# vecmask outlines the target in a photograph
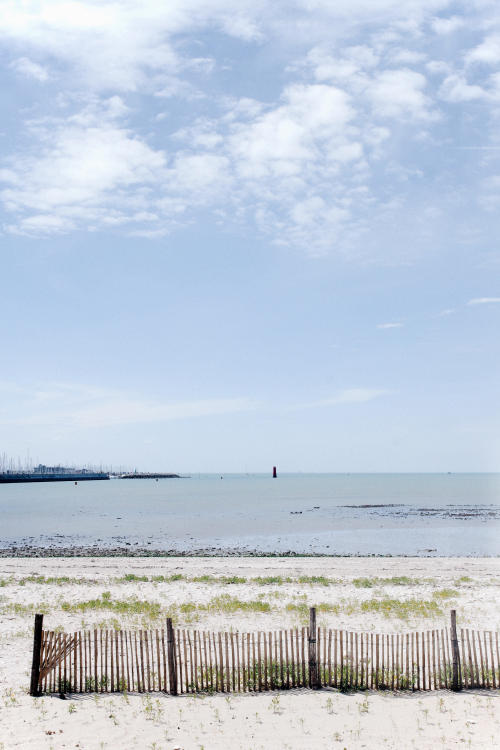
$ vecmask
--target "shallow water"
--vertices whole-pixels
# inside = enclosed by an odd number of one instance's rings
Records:
[[[101,482],[0,485],[0,547],[27,545],[49,547],[88,546],[96,544],[100,547],[149,547],[160,550],[237,549],[242,551],[344,554],[439,555],[500,555],[500,474],[289,474],[273,479],[266,475],[198,475],[189,478],[161,480],[113,480]]]

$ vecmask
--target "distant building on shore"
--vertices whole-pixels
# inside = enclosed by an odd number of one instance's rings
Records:
[[[41,464],[31,469],[11,470],[4,471],[0,473],[0,483],[48,482],[53,481],[72,481],[109,480],[109,473],[86,468],[78,469],[73,467],[55,466],[48,466]]]

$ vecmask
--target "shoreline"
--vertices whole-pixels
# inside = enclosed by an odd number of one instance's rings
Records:
[[[27,545],[15,546],[0,547],[0,559],[11,558],[84,558],[96,557],[105,558],[202,558],[307,558],[330,559],[441,559],[499,559],[500,555],[488,555],[483,553],[462,555],[439,554],[433,550],[426,550],[427,554],[355,553],[337,553],[282,551],[266,551],[235,548],[202,548],[186,550],[172,549],[165,550],[140,547],[132,548],[128,546],[122,547],[75,546],[65,547],[35,546]]]

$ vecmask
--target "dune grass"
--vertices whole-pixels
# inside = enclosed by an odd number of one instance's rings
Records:
[[[423,579],[411,578],[407,576],[394,576],[386,578],[376,577],[364,577],[356,578],[351,581],[356,588],[371,588],[383,586],[415,586],[425,584],[433,584],[433,579]]]

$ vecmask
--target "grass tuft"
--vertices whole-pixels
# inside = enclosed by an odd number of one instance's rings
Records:
[[[251,579],[252,583],[255,583],[259,585],[281,585],[284,583],[289,583],[293,580],[289,578],[284,578],[281,576],[269,576],[265,577],[259,576]]]
[[[118,599],[112,599],[110,592],[103,592],[100,598],[91,599],[77,602],[61,602],[61,610],[72,613],[91,611],[107,610],[124,615],[145,615],[152,620],[158,620],[162,613],[162,608],[159,603],[145,600],[141,600],[135,597],[122,600]]]
[[[206,609],[208,611],[230,614],[239,611],[245,611],[267,613],[271,611],[271,607],[269,603],[261,600],[242,600],[227,594],[223,594],[210,600],[208,604],[199,606],[200,610]]]
[[[408,620],[412,618],[432,618],[444,615],[443,610],[435,598],[428,600],[411,598],[411,599],[402,600],[386,597],[379,599],[373,599],[367,600],[361,603],[360,608],[361,612],[380,614],[385,617],[389,618],[394,617],[404,620]]]
[[[379,586],[389,586],[418,585],[422,583],[421,579],[412,578],[405,576],[395,576],[386,578],[374,577],[370,578],[366,577],[356,578],[351,581],[356,588],[371,588]]]
[[[306,584],[328,586],[335,581],[323,576],[301,576],[297,579],[299,584]]]
[[[459,592],[457,590],[449,588],[444,588],[433,592],[433,598],[439,600],[450,599],[459,596]]]

